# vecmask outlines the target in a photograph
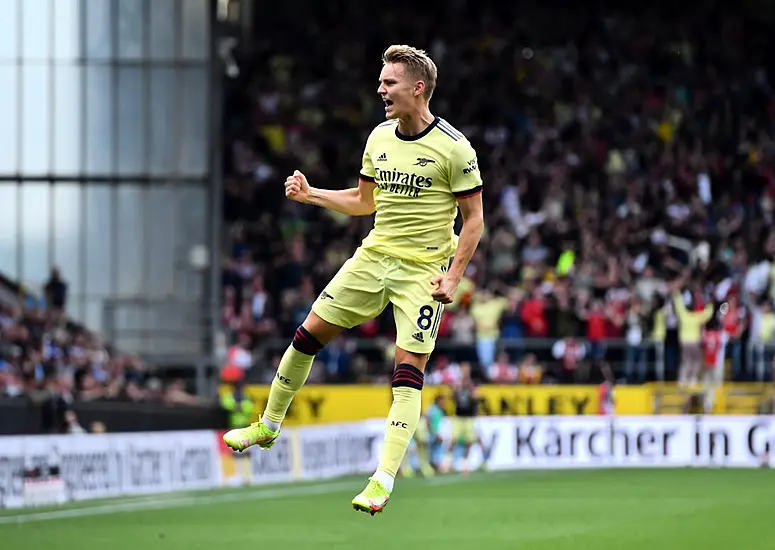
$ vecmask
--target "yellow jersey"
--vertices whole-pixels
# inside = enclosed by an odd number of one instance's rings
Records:
[[[509,301],[505,298],[501,297],[493,297],[487,300],[474,300],[470,309],[470,313],[475,321],[477,338],[494,340],[500,338],[500,321],[501,317],[508,306]]]
[[[674,308],[679,320],[678,330],[679,342],[682,344],[699,344],[702,340],[702,331],[703,327],[713,316],[714,312],[714,308],[713,304],[709,304],[701,311],[692,311],[688,310],[685,304],[681,292],[676,292],[673,297]]]
[[[376,183],[374,198],[376,212],[374,227],[363,241],[362,246],[396,258],[429,263],[448,262],[457,246],[457,239],[453,227],[457,212],[457,199],[472,196],[482,191],[482,182],[475,151],[467,139],[457,130],[441,118],[437,117],[424,131],[414,136],[405,136],[398,131],[398,120],[391,120],[379,125],[371,132],[364,149],[360,180]]]

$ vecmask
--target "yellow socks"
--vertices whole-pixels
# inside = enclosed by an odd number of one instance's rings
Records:
[[[306,381],[310,372],[315,356],[324,346],[301,325],[297,330],[292,343],[285,352],[281,360],[278,370],[272,383],[266,409],[262,419],[263,423],[271,430],[276,432],[279,428],[295,395]]]
[[[394,479],[415,431],[421,415],[421,396],[424,378],[423,373],[414,366],[406,364],[399,364],[394,371],[392,384],[393,402],[386,423],[386,430],[380,463],[373,477],[377,481],[381,483],[388,491],[392,491]]]

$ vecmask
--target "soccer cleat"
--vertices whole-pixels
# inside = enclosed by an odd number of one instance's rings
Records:
[[[224,441],[232,450],[241,452],[253,445],[257,445],[262,449],[268,449],[272,447],[280,433],[280,429],[276,432],[269,430],[264,423],[259,421],[251,424],[245,428],[231,430],[222,436]]]
[[[366,488],[352,500],[352,505],[355,510],[370,513],[372,516],[379,513],[382,513],[388,502],[391,493],[379,482],[369,477],[369,482]]]

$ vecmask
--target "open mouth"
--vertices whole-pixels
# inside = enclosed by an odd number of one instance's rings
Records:
[[[393,101],[386,98],[383,98],[384,104],[385,102],[386,107],[392,106],[393,105]]]

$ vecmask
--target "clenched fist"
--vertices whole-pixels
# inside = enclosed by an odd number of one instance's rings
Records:
[[[432,279],[431,284],[434,288],[432,292],[432,298],[437,301],[443,304],[451,304],[455,298],[459,281],[449,277],[448,275],[438,275]]]
[[[285,193],[286,197],[292,200],[303,203],[308,203],[310,187],[305,176],[299,170],[295,170],[293,175],[287,178],[285,184]]]

